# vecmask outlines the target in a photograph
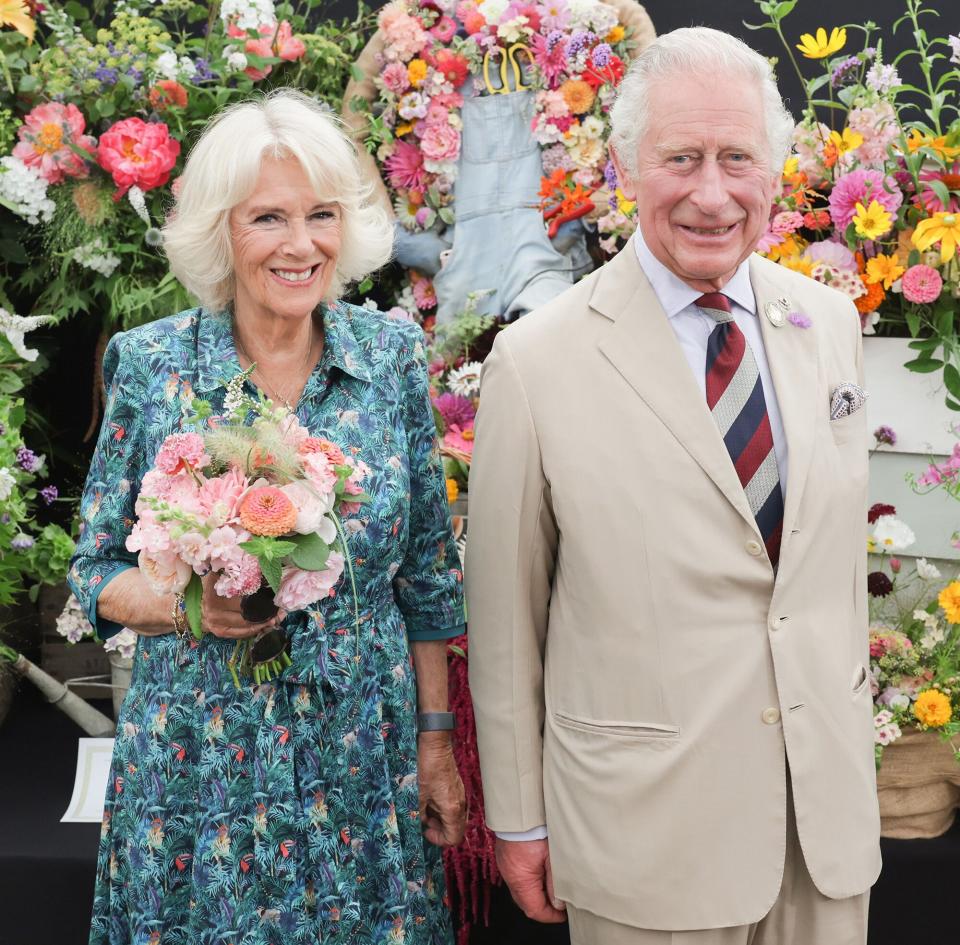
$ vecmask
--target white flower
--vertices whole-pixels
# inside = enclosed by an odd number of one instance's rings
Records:
[[[927,631],[932,631],[937,629],[939,622],[936,616],[924,610],[918,609],[913,612],[913,618],[923,624]]]
[[[900,737],[902,733],[899,727],[896,723],[891,723],[875,730],[875,742],[883,746],[888,745]]]
[[[177,78],[179,71],[179,64],[177,56],[173,50],[168,50],[158,56],[154,63],[154,68],[157,73],[167,79],[174,80]]]
[[[26,348],[24,340],[26,333],[33,330],[42,325],[54,321],[50,316],[20,316],[11,313],[0,307],[0,333],[5,337],[19,357],[31,362],[35,361],[38,356],[38,350]]]
[[[112,636],[105,641],[103,645],[105,651],[112,652],[117,652],[123,657],[128,659],[133,658],[135,652],[137,640],[137,636],[136,632],[125,626],[120,632]]]
[[[233,72],[237,72],[242,71],[247,68],[248,61],[246,55],[242,52],[238,50],[232,50],[226,57],[226,63],[228,71]]]
[[[567,7],[570,14],[570,29],[589,29],[594,14],[598,5],[596,0],[568,0]]]
[[[486,21],[488,25],[497,25],[506,9],[509,4],[507,0],[484,0],[479,9]]]
[[[197,68],[194,62],[189,56],[183,55],[185,56],[181,56],[179,66],[181,75],[187,78],[193,78],[196,74]]]
[[[607,35],[619,22],[619,15],[617,9],[610,5],[602,3],[596,3],[590,15],[590,24],[591,28],[601,39]]]
[[[474,361],[463,364],[461,367],[452,369],[447,376],[447,385],[451,392],[466,397],[472,397],[479,393],[481,364]]]
[[[0,199],[15,213],[25,219],[32,225],[51,220],[56,207],[53,201],[47,198],[47,182],[34,167],[29,167],[17,158],[10,156],[0,158]]]
[[[514,43],[519,41],[526,36],[524,29],[529,22],[527,17],[523,16],[517,16],[510,20],[500,23],[497,29],[497,36],[507,43]]]
[[[273,0],[223,0],[220,9],[220,14],[224,24],[232,23],[241,29],[258,29],[260,25],[276,23],[276,17]]]
[[[916,568],[918,576],[925,580],[936,580],[941,578],[941,573],[937,567],[922,557],[916,560]]]
[[[902,83],[895,66],[884,64],[880,62],[875,62],[865,76],[865,82],[868,88],[881,95],[887,94],[893,88]]]
[[[893,716],[889,710],[882,710],[874,716],[875,727],[882,727],[892,720]]]
[[[127,193],[128,200],[134,210],[143,222],[149,226],[151,222],[148,210],[147,209],[143,190],[136,186],[131,186]]]
[[[602,138],[605,128],[603,121],[595,115],[590,115],[582,120],[578,128],[578,136],[594,139]]]
[[[948,41],[952,52],[950,62],[960,65],[960,36],[948,35]]]
[[[89,243],[76,247],[73,252],[73,258],[79,265],[99,273],[108,279],[121,263],[120,257],[108,251],[107,245],[100,236]]]
[[[927,630],[921,638],[919,644],[922,649],[928,652],[933,650],[936,646],[944,641],[946,632],[944,627],[938,625],[933,628]]]
[[[8,499],[16,485],[16,480],[8,467],[0,467],[0,501],[4,501]]]
[[[877,520],[871,537],[874,545],[879,551],[892,552],[902,551],[915,542],[915,536],[911,529],[903,522],[891,515],[884,515]]]
[[[67,599],[63,609],[56,621],[56,628],[58,633],[63,636],[71,643],[76,643],[86,637],[91,637],[95,634],[93,629],[76,597],[72,593]]]

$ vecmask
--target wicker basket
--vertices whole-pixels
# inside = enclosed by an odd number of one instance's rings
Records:
[[[951,746],[934,733],[907,729],[900,738],[885,748],[877,778],[882,836],[899,839],[933,838],[944,834],[953,824],[960,801],[960,764],[955,759]]]

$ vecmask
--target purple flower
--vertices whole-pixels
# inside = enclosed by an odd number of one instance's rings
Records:
[[[612,160],[608,160],[603,172],[606,185],[611,192],[615,191],[618,185],[618,180],[616,170]]]
[[[593,32],[581,30],[574,33],[569,42],[567,48],[567,54],[569,58],[573,59],[582,53],[597,38]]]
[[[40,496],[48,506],[54,502],[58,497],[58,490],[56,486],[51,484],[40,490]]]
[[[144,71],[134,66],[129,67],[127,70],[127,75],[132,78],[135,82],[139,83],[143,79]]]
[[[33,473],[39,470],[43,463],[42,457],[38,457],[33,451],[24,446],[19,448],[17,452],[17,461],[23,470],[29,473]]]
[[[210,67],[208,61],[202,58],[195,59],[196,72],[193,78],[195,82],[209,81],[215,79],[217,75]]]
[[[882,425],[873,432],[877,447],[884,444],[894,446],[897,441],[897,436],[894,430],[890,426]]]
[[[472,403],[467,397],[447,392],[438,396],[434,401],[434,405],[447,425],[456,425],[463,428],[474,420],[476,412]]]
[[[552,54],[557,45],[563,42],[565,38],[565,33],[560,30],[553,30],[547,35],[546,42],[546,46],[547,52]]]
[[[93,76],[103,85],[111,86],[116,85],[119,77],[118,70],[106,67],[105,65],[101,65],[94,71]]]
[[[34,543],[33,539],[29,536],[24,534],[19,534],[11,540],[11,549],[15,551],[26,551],[33,547]]]
[[[867,587],[870,594],[874,597],[884,597],[890,594],[893,589],[893,584],[890,578],[886,574],[881,571],[874,571],[867,575]]]
[[[605,68],[609,65],[612,53],[610,45],[606,43],[600,43],[593,49],[592,58],[593,63],[596,67],[601,69]]]
[[[812,321],[805,315],[797,311],[793,311],[788,316],[788,321],[797,327],[803,329],[809,329],[812,325]]]
[[[838,88],[852,81],[855,71],[860,67],[860,60],[858,56],[851,56],[838,64],[832,71],[830,81],[832,88]]]

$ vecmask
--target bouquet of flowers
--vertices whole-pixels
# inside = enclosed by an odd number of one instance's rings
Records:
[[[335,443],[311,435],[291,411],[263,398],[255,400],[242,391],[249,369],[228,382],[223,417],[214,417],[209,402],[194,398],[190,422],[207,425],[204,433],[186,432],[169,435],[159,450],[152,469],[144,476],[136,505],[137,519],[125,546],[138,554],[140,570],[156,593],[183,593],[190,630],[198,640],[201,635],[202,576],[216,572],[215,592],[224,597],[244,597],[244,616],[251,621],[267,620],[278,609],[297,611],[333,593],[346,565],[350,567],[340,515],[356,511],[368,498],[359,483],[370,471],[362,461],[344,454]],[[239,643],[229,663],[237,686],[236,666],[249,670],[256,682],[273,676],[289,663],[282,634],[274,630],[251,647]]]
[[[885,62],[882,42],[873,23],[817,30],[787,41],[782,24],[797,3],[756,1],[769,21],[751,28],[776,30],[806,90],[807,106],[794,134],[795,154],[785,165],[781,192],[772,206],[769,225],[757,249],[769,258],[846,293],[857,305],[864,334],[910,335],[915,356],[905,367],[918,372],[942,371],[950,408],[960,410],[960,353],[956,341],[960,288],[960,113],[955,102],[960,83],[960,36],[929,37],[924,27],[928,16],[937,14],[917,0],[906,0],[906,12],[893,27],[910,29],[916,46]],[[819,75],[807,80],[797,63],[794,49],[823,67]],[[923,88],[904,82],[897,68],[917,67]],[[848,32],[862,32],[863,48],[848,47]],[[818,108],[830,122],[819,120]]]
[[[547,4],[526,0],[461,0],[393,0],[379,12],[378,23],[384,45],[375,82],[379,93],[371,113],[368,146],[375,151],[399,222],[413,233],[430,229],[440,233],[454,221],[454,187],[460,153],[465,83],[476,93],[499,91],[504,81],[535,92],[531,133],[541,148],[544,172],[540,206],[552,237],[563,223],[590,214],[600,218],[600,229],[607,234],[606,250],[615,251],[614,205],[609,210],[591,196],[616,181],[606,155],[610,109],[628,57],[629,37],[616,9],[597,0],[560,0]],[[436,304],[429,278],[414,273],[410,281],[419,311],[426,313]]]
[[[868,519],[873,528],[868,540],[868,552],[882,556],[879,566],[868,574],[871,624],[869,634],[870,678],[874,702],[875,748],[878,767],[885,747],[899,738],[906,727],[939,732],[952,746],[960,763],[960,743],[952,740],[960,734],[960,580],[944,583],[939,568],[920,557],[908,569],[896,555],[914,543],[912,530],[897,517],[894,506],[877,504],[870,509]]]

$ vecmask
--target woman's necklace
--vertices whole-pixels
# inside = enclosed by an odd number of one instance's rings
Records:
[[[286,393],[277,388],[273,383],[269,382],[245,349],[236,330],[234,334],[235,344],[239,352],[250,365],[254,365],[251,376],[258,379],[268,394],[274,401],[278,401],[291,411],[294,409],[290,394],[304,374],[308,365],[313,348],[313,338],[311,329],[311,336],[308,342],[306,354],[293,388],[288,388]]]

